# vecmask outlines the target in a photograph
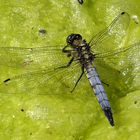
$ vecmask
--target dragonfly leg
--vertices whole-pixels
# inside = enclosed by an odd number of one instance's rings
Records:
[[[84,73],[84,67],[82,67],[82,72],[78,79],[79,80],[77,80],[75,85],[71,91],[71,93],[74,91],[77,85],[82,77]]]
[[[101,82],[105,85],[109,87],[109,84],[108,84],[101,80]]]
[[[69,67],[72,63],[74,59],[73,56],[70,61],[69,61],[67,65],[63,66],[62,66],[55,68],[55,70],[61,68],[65,68]]]
[[[65,46],[62,50],[62,52],[66,53],[70,53],[72,51],[70,50],[65,49],[69,47],[70,46]]]

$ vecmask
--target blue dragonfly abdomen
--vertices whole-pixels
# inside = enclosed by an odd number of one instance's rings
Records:
[[[111,107],[106,93],[101,81],[95,67],[91,66],[93,65],[88,65],[88,67],[86,69],[87,74],[86,74],[92,88],[99,103],[107,118],[112,126],[114,126],[114,120],[113,120]]]

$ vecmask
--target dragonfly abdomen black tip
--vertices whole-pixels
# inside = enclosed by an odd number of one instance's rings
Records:
[[[7,79],[3,81],[5,83],[11,80],[10,78]]]
[[[104,112],[107,118],[111,125],[112,126],[114,126],[114,122],[112,113],[111,108],[108,107],[104,109]]]

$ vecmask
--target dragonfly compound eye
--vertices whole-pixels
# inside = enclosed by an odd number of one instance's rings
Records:
[[[67,43],[72,45],[75,39],[76,40],[82,40],[82,36],[79,34],[71,34],[67,37],[66,41]]]
[[[75,37],[76,40],[82,40],[82,36],[80,34],[76,34]]]

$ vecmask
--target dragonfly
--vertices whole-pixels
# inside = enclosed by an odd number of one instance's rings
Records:
[[[131,62],[133,62],[133,55],[140,52],[140,42],[130,45],[126,47],[118,47],[127,33],[128,25],[129,27],[130,17],[127,12],[121,12],[111,23],[111,24],[100,32],[93,36],[89,42],[82,38],[82,35],[75,33],[70,34],[66,39],[66,45],[38,47],[36,48],[30,48],[8,47],[0,47],[0,61],[1,67],[4,66],[14,69],[23,69],[23,74],[17,74],[15,75],[11,73],[11,77],[6,77],[0,85],[0,92],[9,94],[14,93],[27,93],[51,95],[58,95],[62,93],[69,93],[73,92],[77,89],[82,78],[86,78],[89,83],[98,102],[106,117],[111,125],[114,126],[114,122],[112,109],[106,92],[104,87],[109,84],[103,81],[102,78],[107,74],[99,72],[102,66],[103,62],[112,67],[118,72],[120,72],[122,66],[131,66]],[[115,60],[119,59],[122,64],[121,64]],[[108,68],[107,70],[108,74],[109,72]],[[125,72],[124,76],[127,74]],[[139,60],[139,56],[137,59]]]

